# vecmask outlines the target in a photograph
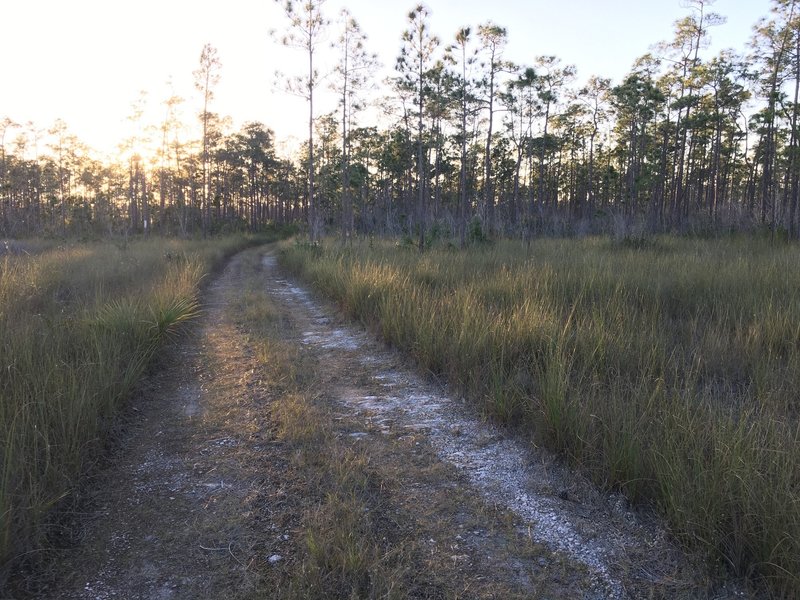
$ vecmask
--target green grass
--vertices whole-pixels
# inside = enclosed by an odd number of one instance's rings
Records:
[[[660,238],[643,248],[631,248],[600,239],[537,241],[529,249],[511,242],[463,252],[440,248],[422,255],[387,243],[353,248],[284,246],[281,262],[394,344],[410,352],[422,366],[444,376],[479,402],[488,416],[522,429],[564,454],[605,487],[621,489],[635,501],[655,503],[667,517],[677,537],[737,574],[766,581],[776,597],[800,596],[800,351],[800,248],[747,239],[712,241]]]
[[[76,244],[42,250],[39,254],[0,257],[0,485],[0,589],[11,570],[47,545],[48,532],[62,510],[69,510],[71,498],[96,456],[102,453],[104,442],[120,405],[161,347],[182,323],[197,316],[199,310],[198,293],[202,279],[229,254],[254,240],[241,237],[201,241],[146,240],[127,243]]]

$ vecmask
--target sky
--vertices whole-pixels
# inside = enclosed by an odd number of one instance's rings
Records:
[[[197,69],[203,44],[210,43],[217,49],[222,67],[210,110],[231,118],[235,128],[249,121],[261,121],[276,132],[280,149],[290,151],[306,133],[307,111],[305,100],[287,94],[276,81],[276,71],[302,75],[305,56],[300,51],[282,47],[269,32],[283,30],[288,24],[280,4],[269,0],[0,0],[0,120],[7,117],[18,123],[30,123],[45,131],[61,118],[72,134],[100,153],[113,154],[118,143],[132,132],[133,104],[145,90],[145,120],[157,124],[165,117],[164,99],[176,94],[183,98],[183,120],[194,123],[203,103],[193,86],[192,71]],[[460,27],[492,21],[508,30],[505,58],[520,64],[532,64],[536,56],[552,54],[577,67],[579,80],[596,74],[620,82],[636,58],[647,52],[655,42],[672,39],[674,21],[691,12],[681,0],[427,0],[432,32],[449,44]],[[419,0],[326,0],[323,8],[332,21],[330,40],[335,40],[336,17],[346,6],[368,37],[367,46],[385,66],[376,81],[392,73],[409,12]],[[727,23],[711,30],[712,45],[703,52],[709,57],[726,47],[744,51],[756,21],[769,13],[770,0],[717,0],[711,9],[727,17]],[[318,114],[335,109],[335,99],[322,91],[317,102]],[[319,52],[322,71],[336,54],[326,46]],[[13,130],[4,142],[13,140]]]

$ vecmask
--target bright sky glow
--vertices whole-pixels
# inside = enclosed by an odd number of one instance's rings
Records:
[[[287,23],[280,6],[269,0],[138,0],[134,3],[111,0],[0,0],[0,57],[0,118],[9,117],[19,123],[33,122],[39,129],[47,129],[60,117],[78,138],[99,151],[113,153],[118,143],[132,132],[127,118],[142,89],[147,92],[147,112],[144,120],[156,126],[164,118],[164,100],[174,93],[185,99],[182,110],[185,122],[194,124],[202,106],[199,94],[193,87],[192,72],[197,68],[201,47],[208,42],[217,48],[222,65],[221,80],[210,110],[232,118],[235,127],[251,120],[262,121],[292,146],[305,135],[306,101],[288,95],[276,86],[274,72],[303,73],[303,53],[281,47],[268,35],[271,29],[281,29]],[[459,27],[491,21],[508,29],[507,59],[529,65],[537,55],[554,54],[565,64],[576,64],[580,80],[596,74],[619,82],[635,60],[657,42],[672,38],[674,21],[690,12],[677,0],[428,0],[432,31],[448,44]],[[407,15],[416,1],[378,0],[326,0],[325,9],[332,21],[346,5],[369,37],[369,47],[384,64],[384,77],[393,69]],[[709,57],[725,47],[744,51],[755,22],[769,13],[770,0],[718,0],[711,9],[728,17],[728,23],[712,30],[712,46],[703,52]],[[318,115],[334,109],[334,99],[320,96]],[[334,53],[322,47],[320,68]]]

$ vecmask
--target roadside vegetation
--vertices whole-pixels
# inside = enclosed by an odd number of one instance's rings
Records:
[[[201,241],[155,240],[58,245],[39,242],[19,245],[38,252],[0,256],[0,483],[0,588],[12,567],[36,556],[56,529],[60,514],[70,511],[82,477],[101,454],[115,416],[140,376],[180,325],[199,314],[198,289],[204,277],[234,251],[254,241],[253,237],[234,236]]]
[[[799,248],[748,238],[709,241],[660,237],[643,240],[536,240],[530,246],[506,241],[458,252],[445,246],[420,254],[403,245],[373,242],[351,246],[285,245],[280,261],[395,345],[410,352],[421,366],[445,377],[481,405],[488,417],[528,433],[534,443],[548,443],[604,487],[623,490],[632,501],[656,504],[666,516],[675,535],[690,547],[708,554],[711,564],[768,584],[778,597],[797,597],[800,593],[800,423],[797,400],[800,390],[800,299]]]

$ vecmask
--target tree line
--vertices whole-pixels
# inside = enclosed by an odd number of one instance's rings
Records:
[[[270,223],[280,224],[300,221],[302,214],[302,175],[290,160],[276,156],[273,132],[261,123],[247,123],[240,131],[224,134],[215,114],[203,116],[204,134],[201,139],[184,141],[171,135],[176,123],[166,120],[163,126],[163,143],[149,160],[134,151],[122,152],[119,160],[112,162],[97,160],[61,123],[48,132],[53,136],[49,154],[40,154],[30,148],[37,142],[39,131],[26,128],[16,138],[11,148],[0,145],[0,235],[14,237],[43,234],[96,236],[155,232],[166,235],[189,235],[242,230],[257,230]],[[16,126],[8,119],[4,119],[0,134]]]
[[[672,39],[654,45],[651,52],[637,59],[619,84],[595,75],[579,85],[575,68],[550,55],[535,56],[528,65],[506,60],[507,29],[492,22],[462,28],[444,42],[430,30],[430,11],[421,4],[409,12],[394,73],[377,93],[372,87],[378,62],[355,18],[346,11],[334,22],[324,14],[325,0],[281,3],[287,17],[276,40],[305,54],[307,71],[281,77],[285,87],[308,101],[308,138],[296,157],[278,157],[273,132],[263,123],[249,123],[235,133],[212,108],[222,66],[215,47],[204,46],[194,76],[201,103],[194,140],[176,116],[180,98],[168,98],[163,122],[149,131],[149,142],[158,148],[149,159],[136,154],[137,140],[125,141],[131,150],[113,165],[93,160],[61,122],[48,131],[48,154],[38,154],[38,132],[6,120],[0,122],[0,233],[7,236],[69,231],[207,233],[225,229],[257,229],[269,223],[304,222],[313,240],[324,233],[405,235],[423,247],[433,236],[453,237],[463,245],[471,240],[503,236],[527,239],[544,234],[699,232],[760,229],[795,240],[800,234],[800,155],[798,133],[800,78],[800,17],[796,0],[772,0],[771,13],[756,24],[745,51],[705,56],[710,33],[726,19],[710,10],[713,0],[687,0],[687,15],[675,23]],[[339,107],[327,113],[315,114],[315,94],[323,81],[335,91]],[[331,40],[337,60],[331,72],[321,78],[315,57]]]

